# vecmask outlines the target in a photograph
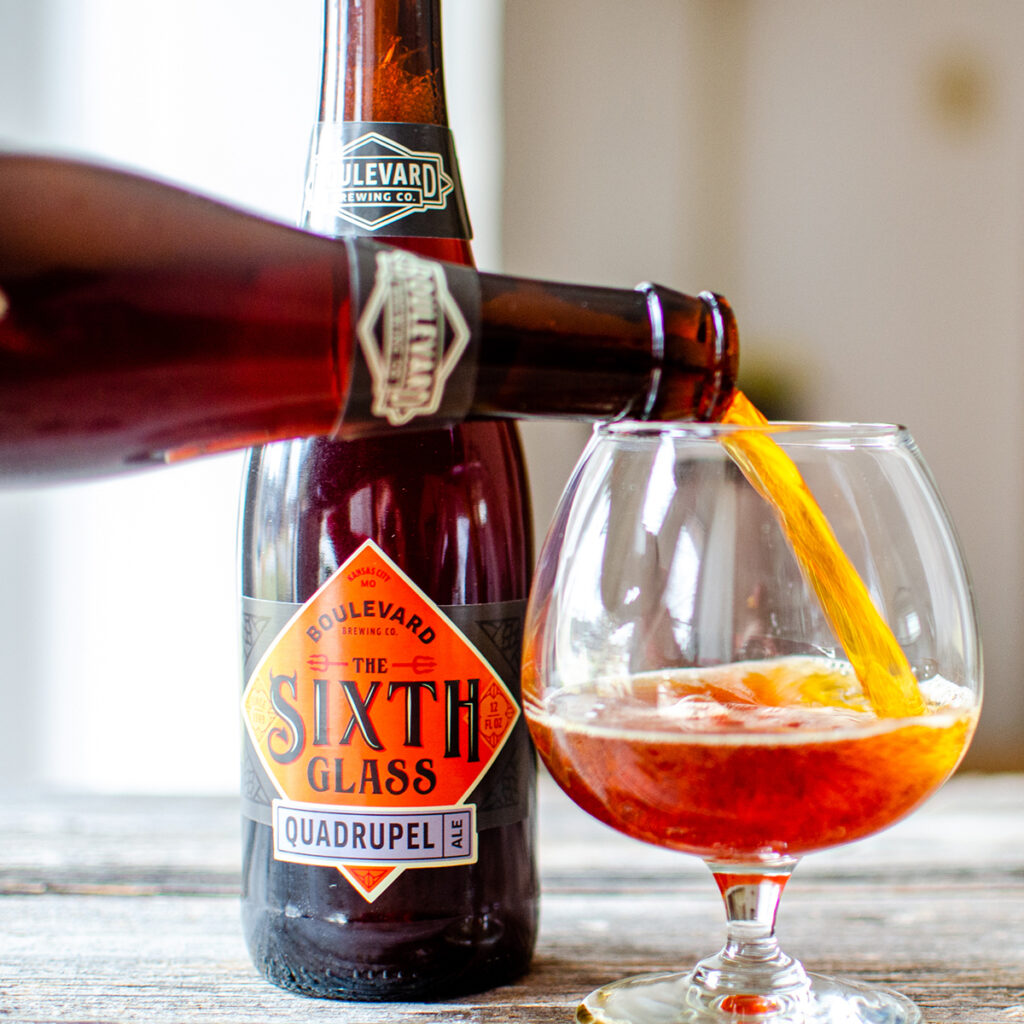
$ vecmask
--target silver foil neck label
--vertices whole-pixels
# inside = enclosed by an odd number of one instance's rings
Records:
[[[393,426],[403,426],[418,416],[433,416],[438,412],[447,382],[467,349],[471,331],[450,290],[442,265],[402,250],[384,250],[376,252],[376,272],[373,286],[356,326],[358,340],[371,377],[373,398],[370,412]]]
[[[384,237],[471,237],[451,133],[443,126],[396,123],[356,122],[330,123],[319,123],[314,134],[307,172],[303,225],[327,235],[356,234]]]

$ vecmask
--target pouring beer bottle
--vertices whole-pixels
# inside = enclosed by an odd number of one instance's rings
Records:
[[[519,673],[522,619],[532,563],[527,486],[517,430],[511,421],[488,421],[346,441],[312,439],[254,449],[248,465],[241,538],[246,689],[245,694],[243,924],[252,959],[269,981],[307,995],[357,1000],[430,999],[491,988],[525,972],[535,943],[538,889],[534,847],[534,760],[520,706]],[[471,266],[470,230],[447,116],[442,66],[440,0],[326,0],[321,103],[308,164],[302,227],[333,237],[361,234],[428,257]],[[415,294],[389,309],[382,331],[406,334],[409,360],[430,343],[430,324],[418,322]]]
[[[52,157],[0,153],[0,487],[105,475],[296,437],[360,438],[481,419],[560,418],[579,420],[716,420],[733,401],[738,360],[737,326],[726,302],[707,292],[695,298],[654,284],[624,290],[510,277],[434,260],[359,237],[332,239],[278,224],[165,184],[106,167]]]

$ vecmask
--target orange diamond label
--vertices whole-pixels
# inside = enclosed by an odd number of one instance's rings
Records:
[[[471,863],[476,859],[476,808],[464,802],[503,748],[521,711],[497,672],[436,605],[372,541],[365,542],[287,624],[256,667],[242,696],[243,716],[252,744],[281,797],[272,804],[275,857],[299,863],[334,865],[369,900],[376,899],[406,868]]]

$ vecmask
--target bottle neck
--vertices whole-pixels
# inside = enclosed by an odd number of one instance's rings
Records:
[[[594,420],[640,419],[713,421],[719,419],[735,393],[739,342],[733,313],[724,299],[708,292],[694,297],[649,283],[632,291],[481,274],[480,281],[481,341],[476,369],[473,415],[536,416]]]
[[[451,424],[468,418],[551,417],[598,420],[639,419],[718,419],[734,393],[739,343],[731,310],[724,300],[707,292],[696,298],[653,284],[625,290],[476,273],[473,269],[426,260],[408,252],[356,241],[348,244],[351,324],[354,337],[350,399],[336,428],[343,440],[379,431],[382,425],[418,429]]]
[[[315,129],[307,173],[302,226],[329,236],[361,235],[454,262],[473,262],[468,241],[472,237],[452,136],[448,129],[442,61],[440,0],[325,0],[323,64],[319,121]]]
[[[325,0],[323,73],[321,87],[320,120],[326,122],[389,122],[448,125],[442,64],[440,0]]]

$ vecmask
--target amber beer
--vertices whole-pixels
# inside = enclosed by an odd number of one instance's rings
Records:
[[[907,718],[881,718],[873,711],[848,663],[814,658],[792,658],[641,675],[625,683],[565,689],[546,706],[530,699],[537,689],[527,667],[523,681],[526,707],[538,751],[563,789],[587,812],[629,836],[715,861],[748,863],[793,856],[855,840],[881,830],[914,809],[954,772],[977,721],[970,694],[938,679],[922,684],[927,706],[925,714]]]

